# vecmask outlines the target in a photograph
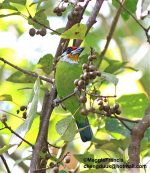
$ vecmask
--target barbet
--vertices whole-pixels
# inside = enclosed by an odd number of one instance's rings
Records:
[[[79,58],[79,56],[83,50],[85,48],[77,47],[68,47],[63,53],[61,56],[60,60],[57,64],[56,69],[56,77],[55,75],[56,82],[56,86],[59,98],[61,99],[74,92],[74,88],[75,88],[74,84],[74,80],[79,78],[82,72],[82,69],[78,62]],[[87,116],[81,115],[80,110],[80,105],[81,105],[76,95],[73,96],[65,100],[63,103],[66,109],[71,112],[72,115],[74,116],[78,129],[80,129],[80,135],[83,142],[90,141],[91,141],[93,135]]]

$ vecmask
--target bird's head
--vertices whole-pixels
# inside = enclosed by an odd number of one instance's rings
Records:
[[[61,56],[61,60],[64,61],[68,62],[69,63],[78,63],[79,56],[84,49],[83,47],[79,47],[71,46],[73,47],[69,47],[65,50],[64,51],[62,55]]]

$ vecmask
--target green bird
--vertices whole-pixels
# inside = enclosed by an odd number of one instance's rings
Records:
[[[60,99],[65,97],[70,94],[74,92],[74,88],[75,88],[74,84],[74,80],[79,78],[82,72],[82,67],[78,64],[79,56],[83,50],[85,48],[77,47],[68,47],[63,53],[61,56],[60,60],[57,64],[56,68],[56,72],[55,81],[58,94],[58,95]],[[92,140],[93,135],[87,116],[81,115],[80,112],[80,103],[76,95],[73,96],[65,100],[63,103],[67,110],[70,111],[73,116],[74,116],[78,129],[81,129],[80,134],[81,138],[83,142],[90,141]]]

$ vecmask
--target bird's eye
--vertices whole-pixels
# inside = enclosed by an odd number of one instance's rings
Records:
[[[69,48],[68,47],[66,51],[68,55],[69,54],[70,54],[72,50],[70,47]]]

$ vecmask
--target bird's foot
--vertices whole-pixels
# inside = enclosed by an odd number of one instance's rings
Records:
[[[53,102],[53,106],[55,107],[59,106],[60,100],[58,99],[54,99]]]

